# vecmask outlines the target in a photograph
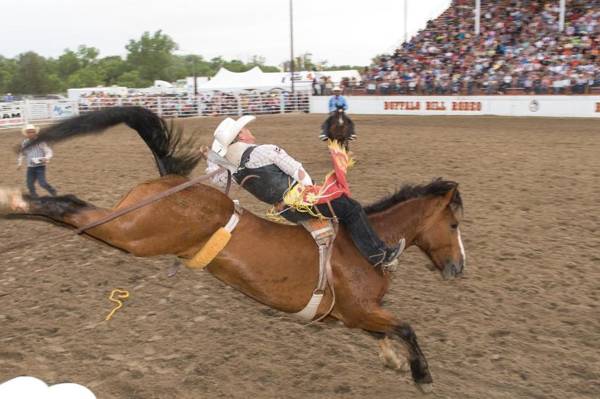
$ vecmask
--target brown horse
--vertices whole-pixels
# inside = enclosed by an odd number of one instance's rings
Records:
[[[306,305],[317,283],[318,257],[315,242],[302,227],[274,223],[245,212],[233,233],[231,241],[207,268],[217,278],[264,304],[285,312],[298,312]],[[14,217],[36,215],[71,227],[78,228],[105,216],[114,210],[123,208],[182,183],[197,161],[189,152],[180,157],[176,149],[179,137],[152,113],[140,108],[125,108],[84,115],[48,128],[40,136],[41,140],[56,141],[75,134],[96,132],[120,120],[135,128],[150,147],[164,176],[136,186],[111,210],[97,207],[72,196],[30,198],[17,191],[0,190],[0,209],[4,208]],[[234,204],[225,194],[211,187],[199,184],[87,231],[87,236],[141,257],[169,254],[188,259],[199,251],[215,231],[227,223],[234,210]],[[388,288],[390,276],[374,268],[360,255],[347,232],[341,228],[333,248],[332,264],[336,301],[330,316],[342,321],[346,326],[370,331],[379,339],[384,360],[394,367],[402,367],[392,345],[395,340],[402,343],[406,349],[413,379],[421,388],[432,382],[431,374],[414,332],[410,325],[381,308],[381,301]],[[455,182],[437,180],[428,185],[407,187],[367,208],[371,221],[380,235],[391,243],[404,236],[408,245],[416,245],[425,252],[446,278],[462,274],[465,258],[458,227],[463,205]],[[333,299],[329,289],[319,308],[319,315],[327,311]]]
[[[336,111],[332,112],[331,114],[325,122],[327,137],[332,140],[337,141],[347,150],[349,149],[349,143],[353,138],[355,131],[354,123],[345,113],[343,106],[338,106]]]

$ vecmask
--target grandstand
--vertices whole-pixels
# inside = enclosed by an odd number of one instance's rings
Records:
[[[17,101],[10,95],[0,105],[0,128],[18,126],[28,121],[44,123],[81,113],[119,105],[138,105],[146,107],[165,117],[288,113],[293,112],[326,112],[325,100],[318,95],[330,96],[334,83],[342,85],[345,95],[414,96],[410,98],[366,101],[353,99],[352,113],[413,113],[426,114],[453,111],[495,115],[578,116],[599,116],[600,100],[589,95],[600,95],[600,0],[453,0],[450,6],[392,54],[382,56],[376,63],[355,76],[346,71],[314,73],[308,70],[291,94],[283,73],[259,74],[276,76],[275,83],[245,82],[233,86],[229,83],[217,85],[217,78],[198,87],[198,92],[154,93],[129,91],[122,93],[105,92],[100,89],[88,89],[75,100]],[[561,99],[557,96],[536,99],[532,95],[581,95],[577,98]],[[443,100],[432,96],[475,96],[468,99]],[[254,70],[243,74],[227,72],[227,76],[245,77],[258,74]],[[422,100],[416,96],[428,96]]]
[[[407,42],[403,43],[393,54],[381,57],[377,64],[365,71],[363,78],[367,94],[469,95],[480,94],[600,94],[600,1],[567,0],[564,31],[560,32],[559,13],[559,1],[511,0],[481,1],[480,35],[476,35],[475,0],[454,0],[448,9]]]

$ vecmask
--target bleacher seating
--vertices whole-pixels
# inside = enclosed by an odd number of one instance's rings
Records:
[[[568,0],[564,32],[559,31],[559,1],[523,0],[482,0],[480,36],[475,35],[474,0],[454,0],[449,8],[391,55],[381,57],[378,64],[364,71],[363,78],[367,94],[398,94],[441,95],[460,94],[464,95],[481,94],[593,94],[600,86],[600,0]]]

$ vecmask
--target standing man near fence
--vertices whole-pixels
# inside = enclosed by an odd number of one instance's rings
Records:
[[[25,158],[27,166],[27,171],[26,175],[29,194],[34,198],[38,197],[35,187],[36,180],[42,188],[49,192],[52,196],[56,196],[57,192],[46,180],[46,166],[53,155],[51,148],[44,142],[40,142],[25,149],[20,151],[17,162],[17,168],[20,168]],[[32,124],[28,124],[22,129],[22,133],[26,138],[21,145],[21,149],[25,147],[28,142],[36,138],[39,132],[39,127]]]

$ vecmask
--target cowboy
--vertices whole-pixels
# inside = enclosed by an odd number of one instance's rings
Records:
[[[42,188],[49,192],[52,196],[56,196],[57,192],[46,180],[46,166],[53,155],[51,148],[43,141],[33,145],[25,149],[23,149],[30,141],[36,138],[39,132],[39,127],[32,124],[28,124],[22,128],[22,133],[26,138],[21,145],[21,149],[17,161],[17,169],[19,169],[25,158],[27,165],[27,171],[26,176],[29,193],[32,198],[38,198],[35,187],[36,180]]]
[[[330,123],[331,118],[334,116],[338,109],[343,109],[344,112],[346,112],[348,108],[348,104],[344,96],[341,95],[342,91],[339,85],[333,88],[333,96],[330,97],[328,105],[329,116],[326,120],[321,127],[321,131],[319,137],[320,140],[325,141],[329,139],[328,134]],[[356,135],[352,129],[350,140],[356,139]],[[352,125],[354,123],[348,118],[348,119]]]
[[[256,119],[254,116],[243,116],[236,121],[230,118],[225,119],[217,128],[214,134],[215,139],[212,146],[212,150],[235,166],[232,176],[234,181],[263,202],[282,208],[284,196],[296,186],[313,186],[312,180],[300,162],[294,159],[278,146],[267,144],[257,145],[255,137],[246,125]],[[404,238],[395,246],[389,247],[381,240],[372,228],[364,210],[359,203],[341,190],[329,195],[327,202],[314,204],[314,208],[322,215],[329,218],[336,217],[346,226],[354,243],[364,257],[373,265],[385,267],[393,265],[404,249],[405,243]],[[304,213],[296,212],[288,207],[280,215],[295,223],[312,217]],[[223,187],[227,184],[222,173],[214,182]],[[215,170],[216,166],[210,163],[207,172]],[[208,147],[203,150],[208,154]]]

